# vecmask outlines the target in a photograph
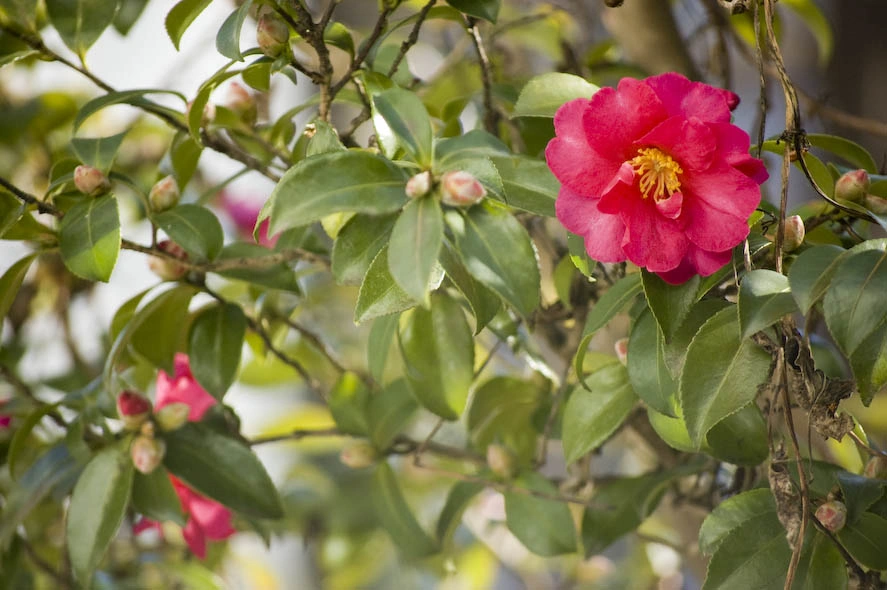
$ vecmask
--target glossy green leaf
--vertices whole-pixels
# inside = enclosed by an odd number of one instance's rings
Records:
[[[861,252],[844,259],[837,270],[824,298],[823,309],[828,328],[837,343],[847,355],[852,355],[861,343],[878,328],[887,316],[887,299],[883,296],[887,287],[887,253],[873,250]]]
[[[713,315],[730,304],[722,299],[706,299],[697,303],[691,310],[681,327],[675,334],[670,342],[664,345],[663,349],[665,362],[675,379],[679,378],[682,371],[689,345],[701,326]]]
[[[376,318],[371,327],[366,348],[367,354],[367,366],[373,379],[382,382],[389,354],[399,323],[399,313]]]
[[[327,122],[320,120],[316,120],[311,123],[314,125],[314,134],[310,139],[307,146],[306,153],[308,157],[322,154],[338,152],[347,150],[342,143],[335,128]]]
[[[862,403],[867,406],[871,403],[876,393],[880,391],[887,382],[887,324],[883,324],[875,331],[871,333],[849,357],[850,363]]]
[[[667,283],[654,273],[642,270],[641,274],[644,291],[649,306],[666,340],[670,341],[674,333],[681,325],[695,301],[700,281],[698,274],[681,285],[672,285]]]
[[[442,545],[447,545],[461,521],[461,517],[468,505],[484,488],[483,484],[474,482],[460,481],[455,483],[448,493],[446,501],[437,521],[436,534],[438,542]]]
[[[447,276],[466,299],[475,318],[475,334],[479,333],[495,316],[501,307],[501,301],[498,296],[472,277],[456,254],[453,245],[446,241],[440,253],[440,262]]]
[[[271,85],[272,68],[275,62],[271,57],[263,56],[254,61],[244,69],[241,75],[244,82],[252,88],[261,92],[269,92]]]
[[[96,198],[87,198],[70,209],[60,223],[59,244],[62,258],[67,268],[76,275],[88,280],[107,282],[110,278],[118,257],[121,241],[120,222],[116,197],[107,195]]]
[[[383,527],[387,530],[391,538],[406,558],[416,558],[428,556],[438,551],[438,546],[430,536],[424,531],[415,518],[407,504],[394,473],[387,463],[379,464],[373,477],[370,492],[374,514]]]
[[[373,97],[375,110],[374,123],[377,127],[381,124],[387,125],[401,147],[423,168],[428,168],[431,164],[433,139],[431,121],[423,104],[416,94],[407,90],[395,87],[384,91]]]
[[[570,510],[565,503],[507,490],[503,493],[505,500],[506,524],[511,532],[533,553],[543,556],[553,556],[573,552],[576,548],[576,535]],[[557,488],[543,476],[534,472],[527,472],[515,481],[515,485],[536,491],[551,494],[557,494]]]
[[[184,105],[185,99],[184,95],[177,91],[162,89],[134,89],[124,91],[112,92],[104,94],[89,101],[79,109],[73,123],[73,130],[76,132],[85,120],[97,112],[109,106],[120,104],[127,104],[137,106],[144,106],[150,103],[144,96],[148,94],[168,94],[176,96],[181,99]],[[170,113],[175,112],[170,109]]]
[[[330,214],[345,211],[358,213],[381,214],[400,209],[406,199],[404,173],[389,160],[363,151],[339,151],[311,157],[300,162],[287,171],[272,193],[259,221],[270,215],[271,220],[269,231],[271,235],[283,230],[308,224]]]
[[[428,284],[437,261],[443,240],[444,223],[440,204],[433,198],[420,198],[409,201],[393,226],[388,251],[388,265],[391,276],[411,298],[428,303]]]
[[[354,40],[348,28],[340,22],[330,22],[324,33],[324,41],[329,45],[341,49],[349,54],[353,58],[355,54]]]
[[[615,430],[622,424],[637,402],[637,396],[628,381],[628,374],[625,367],[617,362],[600,369],[589,376],[587,380],[587,389],[582,386],[575,387],[569,398],[564,411],[562,433],[565,459],[568,464],[574,462],[606,441]]]
[[[217,51],[222,55],[232,60],[239,61],[244,61],[240,49],[240,39],[242,27],[252,5],[252,0],[246,0],[233,12],[227,17],[218,31],[215,42]]]
[[[399,434],[401,434],[418,409],[418,405],[405,379],[398,379],[370,398],[367,409],[367,419],[370,439],[378,448],[384,450],[389,448]]]
[[[114,20],[118,7],[118,0],[46,0],[46,9],[51,22],[68,48],[69,48],[83,60],[88,49],[96,42],[103,32]]]
[[[512,151],[497,137],[481,129],[475,129],[457,136],[438,139],[435,145],[436,166],[446,166],[455,161],[462,161],[480,157],[510,156]]]
[[[791,292],[801,312],[806,315],[817,301],[823,297],[845,254],[845,249],[832,245],[819,245],[804,251],[793,263],[788,275]]]
[[[175,352],[182,350],[185,343],[189,303],[196,292],[193,287],[183,285],[164,292],[159,295],[137,311],[130,321],[128,326],[117,338],[124,344],[129,343],[134,350],[155,365],[171,374],[173,370],[173,360]],[[118,346],[116,341],[107,363],[112,364],[115,358],[113,351]]]
[[[36,24],[38,0],[7,0],[0,8],[0,20],[7,19],[18,25],[28,32],[36,32]]]
[[[158,466],[149,474],[135,473],[132,485],[132,498],[133,508],[142,515],[159,522],[171,521],[185,527],[186,520],[181,507],[181,502],[172,484],[167,470],[162,466]]]
[[[750,341],[741,337],[736,307],[731,307],[720,311],[710,318],[701,328],[690,344],[679,385],[679,403],[692,441],[696,449],[700,447],[705,436],[712,427],[723,419],[749,403],[756,397],[758,385],[767,378],[771,358]]]
[[[36,258],[38,254],[31,254],[16,262],[6,270],[0,279],[0,324],[9,311],[21,286],[26,274],[31,264]]]
[[[113,136],[94,138],[72,138],[71,143],[72,150],[82,163],[100,170],[107,175],[111,169],[120,147],[127,133],[127,131]]]
[[[468,271],[485,286],[494,291],[525,317],[530,317],[539,303],[540,276],[533,244],[525,230],[516,219],[507,212],[476,205],[463,215],[457,212],[447,212],[446,220],[455,238],[459,255]]]
[[[883,550],[887,543],[887,519],[870,512],[861,513],[858,521],[853,524],[849,524],[838,533],[839,540],[856,560],[866,567],[877,570],[887,570],[887,553]]]
[[[405,366],[405,376],[412,392],[423,406],[443,418],[450,420],[457,419],[464,409],[473,378],[474,356],[474,344],[470,329],[459,304],[443,294],[433,294],[430,309],[415,308],[401,316],[398,339]]]
[[[468,15],[495,23],[497,19],[500,7],[500,0],[446,0],[447,4]]]
[[[768,488],[747,491],[727,499],[718,505],[705,519],[700,529],[699,536],[699,547],[703,554],[709,555],[713,553],[721,542],[735,529],[744,523],[765,514],[775,514],[776,508],[772,493]]]
[[[702,590],[745,590],[749,588],[770,589],[777,590],[783,588],[789,562],[791,558],[791,551],[785,538],[785,531],[777,518],[774,504],[773,509],[745,520],[735,528],[721,540],[709,564],[707,575]]]
[[[579,98],[589,99],[600,89],[577,75],[557,72],[552,72],[535,76],[525,85],[520,94],[514,108],[513,116],[553,117],[558,109],[566,102]]]
[[[371,264],[361,285],[355,310],[354,321],[358,324],[370,319],[406,310],[415,306],[420,303],[408,296],[397,284],[391,276],[388,266],[388,249],[387,244],[376,256]]]
[[[214,260],[223,247],[224,235],[219,219],[207,208],[193,204],[183,204],[153,215],[151,220],[190,255],[200,260]]]
[[[732,464],[752,466],[758,465],[766,460],[769,455],[767,426],[762,412],[755,404],[751,403],[725,418],[713,426],[706,436],[707,447],[706,452],[719,459]]]
[[[839,136],[812,133],[805,136],[812,146],[826,150],[834,154],[839,156],[854,166],[864,169],[871,174],[877,174],[879,171],[879,167],[872,156],[867,150],[857,143]],[[796,0],[788,0],[789,5],[798,1]]]
[[[528,461],[532,458],[536,449],[537,430],[533,424],[533,418],[545,399],[543,393],[537,385],[529,381],[507,376],[497,376],[485,382],[473,393],[467,415],[467,426],[472,442],[477,449],[485,451],[488,445],[495,443],[504,444],[521,459]]]
[[[235,378],[240,361],[243,343],[247,325],[246,316],[238,305],[227,303],[212,305],[200,311],[194,318],[190,328],[188,350],[191,370],[196,380],[214,397],[221,400]]]
[[[187,29],[205,8],[210,4],[211,0],[181,0],[169,12],[165,20],[165,26],[168,34],[176,49],[179,49],[181,39]]]
[[[123,520],[132,485],[134,469],[132,461],[125,449],[114,446],[100,451],[87,465],[74,488],[67,514],[67,527],[68,552],[75,575],[84,587],[90,587],[90,580]]]
[[[331,264],[333,276],[339,284],[360,284],[364,279],[373,260],[379,252],[388,242],[394,224],[398,217],[394,214],[377,216],[373,215],[356,214],[352,217],[339,232],[333,247]]]
[[[690,440],[688,431],[682,417],[674,417],[660,413],[648,407],[647,410],[648,419],[652,428],[661,439],[669,446],[679,451],[687,453],[695,452]]]
[[[195,139],[185,132],[178,132],[174,138],[169,153],[170,159],[177,182],[180,188],[184,188],[188,183],[196,170],[203,148]]]
[[[815,534],[812,539],[808,538],[805,544],[792,588],[794,590],[830,590],[847,588],[849,584],[847,568],[842,556],[831,539],[821,534]]]
[[[259,264],[253,266],[245,265],[239,268],[220,271],[216,273],[227,278],[240,280],[272,289],[277,289],[297,293],[301,291],[295,270],[291,267],[291,263],[281,262],[273,265]],[[273,256],[274,252],[260,245],[243,242],[235,242],[225,246],[217,256],[217,262],[240,259],[261,261],[262,257]]]
[[[839,471],[836,476],[847,511],[847,522],[852,524],[859,520],[862,516],[871,506],[884,497],[884,493],[887,488],[887,480],[871,478],[843,471]]]
[[[114,28],[122,35],[126,36],[142,14],[149,0],[121,0],[119,4],[119,8],[113,23]]]
[[[755,269],[745,275],[740,286],[738,306],[740,324],[743,338],[749,337],[755,333],[766,328],[780,320],[785,315],[796,312],[798,308],[790,291],[789,280],[785,275],[764,269]]]
[[[279,518],[283,516],[283,509],[276,488],[259,460],[245,444],[221,434],[208,426],[192,422],[164,435],[167,445],[164,464],[170,472],[200,493],[225,505],[247,516],[259,518]]]
[[[627,376],[633,389],[639,398],[656,411],[671,416],[676,416],[677,384],[666,363],[664,337],[652,314],[645,312],[636,319],[632,328],[628,344],[628,363]]]
[[[358,436],[366,436],[369,431],[367,413],[370,394],[365,384],[353,372],[345,372],[340,377],[328,394],[328,405],[338,430],[343,433]]]
[[[785,0],[784,6],[792,10],[800,17],[815,39],[818,47],[819,61],[820,68],[828,65],[833,53],[834,37],[829,20],[814,0]]]
[[[560,184],[551,172],[546,163],[542,160],[520,156],[494,156],[489,157],[499,173],[505,193],[503,201],[510,206],[536,214],[551,217],[555,216],[554,204],[560,188]]]

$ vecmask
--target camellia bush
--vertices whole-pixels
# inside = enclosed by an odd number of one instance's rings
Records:
[[[148,0],[3,0],[0,11],[0,182],[2,352],[0,356],[0,588],[221,588],[235,578],[254,588],[466,588],[525,587],[766,589],[884,588],[887,565],[887,426],[872,410],[887,379],[887,183],[867,148],[839,135],[804,131],[823,118],[862,132],[884,125],[821,103],[797,86],[785,61],[796,46],[784,30],[812,32],[822,64],[829,61],[833,34],[819,4],[811,0],[633,0],[587,3],[474,0],[353,1],[239,0],[212,26],[223,66],[192,83],[189,95],[170,88],[116,88],[89,65],[90,49],[102,34],[125,36],[139,21]],[[154,43],[177,47],[209,14],[210,0],[170,2]],[[254,571],[231,537],[264,541],[279,567],[299,570],[299,582]],[[75,76],[90,90],[12,84],[43,71]],[[259,200],[239,200],[231,187],[250,181]],[[732,87],[731,68],[746,68],[746,86]],[[264,425],[240,424],[246,408]]]

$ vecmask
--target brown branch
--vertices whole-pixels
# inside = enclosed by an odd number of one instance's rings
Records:
[[[369,55],[376,43],[387,28],[388,18],[395,8],[386,6],[382,11],[374,26],[373,30],[367,39],[362,43],[362,47],[359,53],[352,61],[346,73],[330,90],[331,100],[335,98],[338,93],[350,80],[353,75],[362,65]]]
[[[285,434],[264,436],[253,438],[248,441],[249,446],[254,446],[271,443],[282,442],[296,442],[311,437],[339,437],[348,436],[333,427],[325,429],[298,429]]]
[[[484,44],[477,25],[477,19],[470,17],[466,17],[465,20],[468,33],[477,53],[480,67],[483,87],[484,121],[484,126],[487,132],[496,135],[496,131],[498,123],[498,116],[493,103],[493,86],[491,66]]]
[[[292,319],[279,314],[278,318],[285,322],[289,327],[296,331],[303,337],[311,343],[314,348],[320,352],[335,369],[340,373],[350,372],[355,374],[366,385],[370,387],[375,385],[373,379],[362,371],[345,367],[336,357],[331,348],[322,340],[318,334]]]
[[[419,32],[427,16],[431,9],[435,4],[437,0],[430,0],[423,7],[418,14],[417,19],[407,38],[401,45],[399,51],[387,73],[387,77],[392,78],[401,62],[405,57],[408,51],[418,42]]]
[[[28,204],[34,205],[40,213],[52,215],[60,219],[64,215],[56,207],[49,203],[45,202],[30,194],[20,189],[3,177],[0,177],[0,185],[20,200]]]

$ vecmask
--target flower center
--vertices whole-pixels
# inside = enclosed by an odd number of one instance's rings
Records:
[[[684,172],[679,165],[673,158],[657,148],[643,148],[638,150],[638,155],[629,161],[635,172],[640,177],[639,186],[644,198],[653,197],[656,202],[669,197],[680,188],[681,184],[678,176]]]

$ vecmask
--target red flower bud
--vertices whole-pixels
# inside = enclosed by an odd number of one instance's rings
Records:
[[[251,124],[255,122],[257,115],[257,106],[254,97],[239,83],[234,82],[229,85],[225,100],[221,105],[231,111],[247,124]]]
[[[378,458],[378,454],[376,450],[372,445],[365,441],[351,441],[344,447],[340,454],[340,458],[341,462],[349,467],[356,469],[368,467],[374,464]]]
[[[407,182],[405,190],[407,196],[411,198],[416,198],[424,196],[430,191],[432,183],[431,172],[426,171],[411,177]]]
[[[823,503],[816,509],[815,516],[820,523],[828,530],[833,533],[840,531],[845,526],[847,517],[847,509],[844,503],[834,500]]]
[[[484,198],[486,194],[486,190],[480,182],[470,173],[463,171],[446,172],[441,179],[441,188],[442,202],[447,205],[462,207],[469,207],[477,203]]]
[[[869,478],[876,479],[887,479],[887,456],[881,455],[877,455],[870,458],[865,467],[864,471],[864,475]]]
[[[487,463],[494,475],[500,478],[507,480],[511,479],[516,475],[518,470],[515,457],[510,450],[503,446],[498,444],[491,444],[487,446],[486,457]]]
[[[272,57],[276,57],[283,53],[289,43],[290,33],[289,27],[285,21],[272,11],[267,11],[259,17],[256,36],[258,45],[262,52],[267,56]]]
[[[188,403],[178,402],[173,402],[163,407],[156,412],[155,417],[155,421],[162,431],[167,432],[176,430],[187,422],[191,408]]]
[[[168,281],[179,280],[187,271],[187,267],[167,258],[162,258],[158,256],[151,256],[148,263],[150,270],[163,280]],[[169,240],[163,240],[157,244],[157,248],[181,260],[187,260],[187,253],[177,244]]]
[[[152,209],[157,212],[161,212],[170,209],[178,204],[180,196],[179,188],[176,179],[172,176],[166,176],[155,184],[151,189],[149,195],[149,199]]]
[[[111,185],[110,181],[101,170],[85,165],[78,165],[74,171],[74,183],[76,188],[81,192],[88,195],[96,196],[105,193],[110,189]]]
[[[118,395],[116,403],[118,413],[126,428],[130,430],[137,430],[150,414],[152,409],[152,404],[147,398],[138,393],[131,391],[123,391]]]
[[[785,230],[783,248],[785,252],[791,252],[797,249],[803,242],[805,235],[805,227],[802,218],[797,215],[793,215],[785,219]]]
[[[629,338],[621,338],[614,343],[614,349],[617,357],[622,364],[625,365],[627,364],[628,351],[628,346]]]
[[[136,469],[143,474],[150,474],[161,463],[165,454],[166,446],[163,440],[140,435],[135,438],[130,449],[133,463]]]
[[[867,172],[863,168],[843,174],[836,182],[835,189],[835,197],[840,200],[855,202],[861,202],[865,196],[870,187],[870,180]]]

